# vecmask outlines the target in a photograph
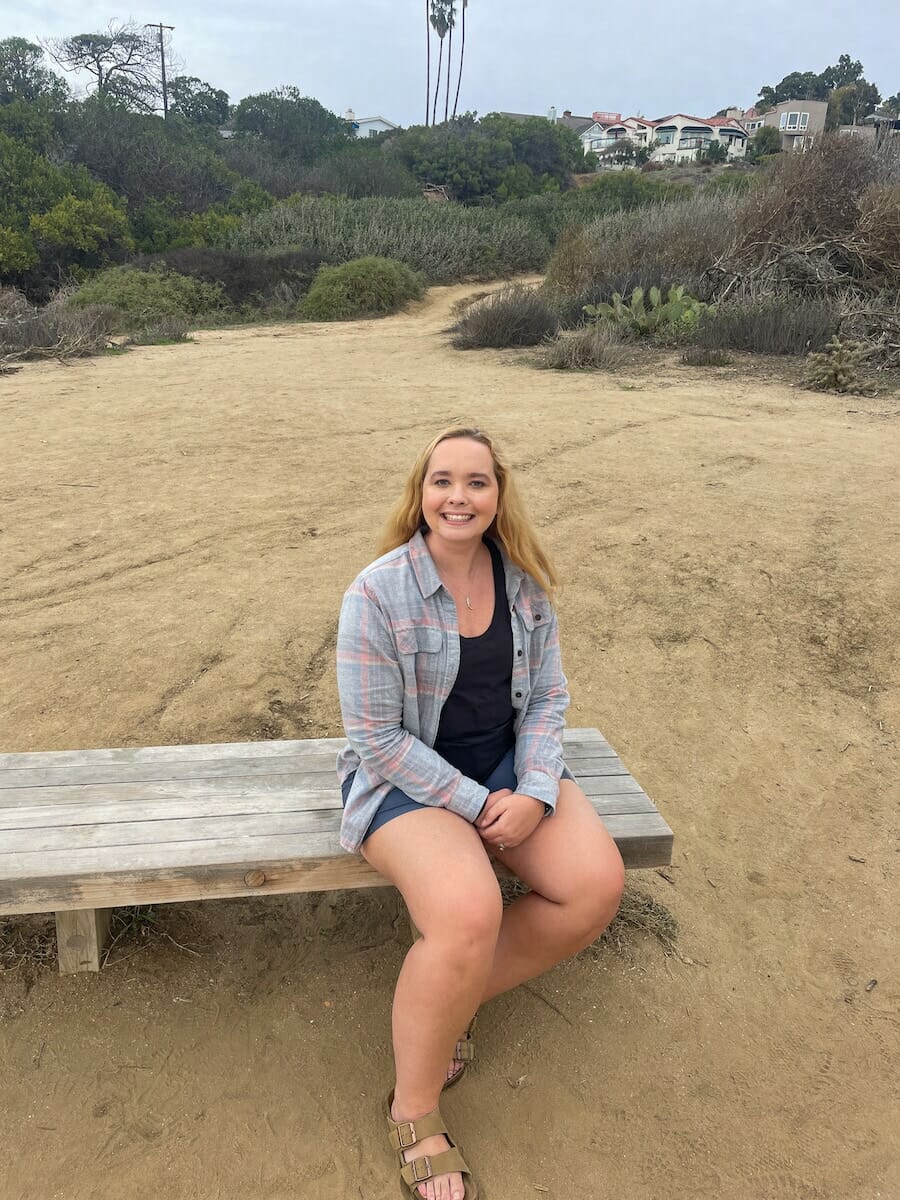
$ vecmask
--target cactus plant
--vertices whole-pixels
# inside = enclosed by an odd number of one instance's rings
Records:
[[[832,391],[843,393],[854,391],[859,383],[857,369],[865,355],[865,349],[861,343],[849,340],[843,340],[836,333],[821,352],[816,352],[808,354],[804,382],[805,386],[813,390]]]
[[[685,295],[683,287],[673,286],[669,289],[668,296],[664,298],[659,288],[654,286],[645,294],[641,287],[635,287],[627,303],[620,293],[614,293],[610,302],[583,306],[583,310],[587,316],[596,320],[608,320],[624,325],[639,336],[675,331],[682,334],[690,333],[695,327],[701,315],[709,306],[689,295]]]

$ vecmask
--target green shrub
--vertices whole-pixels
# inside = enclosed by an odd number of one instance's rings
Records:
[[[124,341],[125,346],[135,346],[163,345],[185,343],[191,341],[189,336],[190,324],[181,318],[173,317],[162,317],[150,322],[145,326],[130,333]]]
[[[321,255],[312,250],[294,249],[277,252],[252,252],[204,247],[186,247],[167,251],[158,255],[140,257],[131,264],[141,269],[168,270],[221,287],[231,305],[255,308],[282,304],[287,298],[294,305],[309,289],[317,271],[324,261]]]
[[[260,214],[246,219],[230,241],[235,250],[254,251],[302,246],[321,255],[324,260],[339,263],[370,256],[392,258],[423,274],[430,283],[447,283],[469,278],[489,279],[542,268],[551,252],[547,238],[521,218],[505,216],[502,209],[467,209],[451,203],[430,203],[422,199],[363,199],[352,201],[326,197],[295,196]]]
[[[837,324],[838,314],[835,305],[824,299],[802,299],[787,297],[774,297],[762,300],[724,303],[702,315],[696,334],[697,344],[708,349],[742,350],[771,355],[802,355],[822,348],[830,338]]]
[[[308,293],[298,305],[298,315],[311,320],[323,321],[383,315],[397,311],[412,299],[420,298],[425,290],[420,276],[404,264],[387,258],[369,256],[331,267],[320,268]]]
[[[554,370],[589,369],[614,369],[622,364],[628,355],[625,333],[620,326],[604,322],[595,322],[572,332],[562,333],[546,347],[540,366]]]
[[[500,348],[534,345],[558,332],[559,324],[557,315],[540,292],[522,285],[510,285],[471,305],[463,314],[454,329],[453,346],[459,349]]]
[[[809,354],[804,377],[804,385],[812,390],[827,391],[842,393],[852,392],[859,386],[858,368],[865,355],[865,348],[861,343],[844,339],[835,334],[822,351]]]
[[[730,169],[708,179],[704,184],[702,190],[704,194],[739,193],[747,193],[758,178],[753,172],[736,169]]]
[[[682,355],[682,361],[685,365],[697,367],[710,366],[729,366],[733,361],[732,357],[725,351],[692,345],[686,348]]]
[[[81,286],[69,299],[69,304],[76,308],[99,303],[115,309],[120,313],[122,329],[142,328],[149,322],[162,318],[177,318],[188,319],[221,312],[227,307],[222,287],[168,271],[144,271],[125,266],[108,269]]]
[[[707,305],[684,293],[684,287],[672,286],[667,294],[652,286],[646,296],[642,288],[638,287],[634,289],[627,304],[620,293],[615,293],[609,303],[585,306],[585,313],[589,318],[607,321],[620,325],[639,336],[657,335],[683,337],[692,335]]]

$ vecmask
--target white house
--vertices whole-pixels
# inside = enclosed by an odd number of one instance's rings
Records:
[[[380,116],[375,116],[367,118],[357,118],[353,110],[349,108],[344,115],[344,119],[348,124],[352,136],[363,138],[374,136],[381,133],[396,130],[401,127]]]
[[[717,117],[704,119],[678,113],[652,122],[653,130],[652,141],[656,143],[650,157],[652,161],[667,164],[674,164],[696,161],[697,150],[706,150],[714,141],[724,145],[730,158],[744,158],[749,134],[740,122],[733,118]]]

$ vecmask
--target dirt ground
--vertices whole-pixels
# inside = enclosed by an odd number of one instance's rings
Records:
[[[371,554],[380,523],[417,449],[442,425],[462,418],[484,424],[510,451],[534,516],[566,582],[559,609],[574,724],[600,727],[676,830],[674,867],[629,876],[678,917],[677,954],[638,933],[624,951],[591,950],[483,1010],[476,1072],[446,1097],[445,1110],[487,1197],[604,1200],[896,1200],[900,1195],[898,904],[900,400],[817,395],[734,368],[690,371],[673,361],[628,376],[537,372],[520,352],[453,352],[441,333],[460,288],[436,289],[414,311],[385,321],[205,332],[196,342],[63,366],[34,365],[0,382],[0,749],[10,751],[341,734],[332,657],[341,592]],[[59,977],[52,963],[14,959],[0,978],[0,1195],[9,1200],[378,1200],[398,1193],[379,1105],[390,1082],[389,1003],[408,935],[394,893],[377,891],[160,907],[154,936],[125,938],[100,976]],[[10,918],[1,927],[34,948],[48,918]]]

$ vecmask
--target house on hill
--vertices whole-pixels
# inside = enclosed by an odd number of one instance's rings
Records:
[[[347,122],[351,135],[358,138],[364,138],[376,135],[380,133],[396,130],[401,127],[380,116],[375,116],[367,118],[357,118],[353,110],[348,108],[343,119]]]
[[[787,100],[765,111],[752,108],[745,113],[744,123],[750,136],[765,125],[777,129],[781,136],[781,149],[798,151],[806,149],[813,145],[817,137],[824,134],[828,106],[826,101],[808,100]]]

